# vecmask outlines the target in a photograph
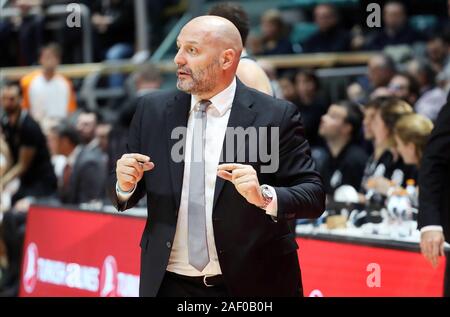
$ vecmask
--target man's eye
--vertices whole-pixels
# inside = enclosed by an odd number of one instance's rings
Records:
[[[198,51],[194,48],[190,48],[189,51],[190,53],[194,53],[194,54]]]

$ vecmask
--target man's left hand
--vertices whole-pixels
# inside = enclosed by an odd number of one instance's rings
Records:
[[[217,175],[220,177],[233,183],[237,191],[250,203],[259,207],[260,206],[264,205],[264,201],[263,197],[261,193],[260,186],[258,179],[257,174],[254,168],[250,165],[236,164],[232,163],[230,164],[222,164],[218,166],[218,170]]]

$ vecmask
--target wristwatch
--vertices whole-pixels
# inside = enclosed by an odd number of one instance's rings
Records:
[[[266,209],[268,205],[272,202],[273,198],[273,194],[268,185],[261,185],[260,188],[262,196],[264,200],[264,204],[261,206],[259,206],[259,208],[264,209]]]

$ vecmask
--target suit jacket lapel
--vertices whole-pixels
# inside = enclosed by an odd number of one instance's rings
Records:
[[[227,128],[234,128],[240,127],[244,129],[248,128],[254,122],[257,113],[253,110],[251,108],[253,101],[248,91],[248,88],[237,79],[237,84],[236,91],[232,106]],[[237,154],[245,150],[245,142],[241,142],[241,144],[235,144],[234,149],[226,149],[226,142],[227,136],[230,132],[228,129],[224,139],[221,156],[219,164],[236,162]],[[213,205],[213,212],[220,194],[226,181],[219,177],[217,177],[215,187]],[[226,162],[227,156],[227,151],[233,151],[233,156],[234,158],[232,162]],[[230,184],[228,185],[232,186],[234,185]]]
[[[175,144],[181,140],[177,139],[172,139],[171,136],[172,132],[175,128],[182,127],[186,128],[187,126],[188,116],[190,108],[190,95],[179,91],[172,100],[167,103],[166,112],[166,128],[168,147],[170,176],[175,199],[175,211],[178,212],[181,196],[184,168],[184,159],[180,162],[175,162],[170,155],[172,149]],[[186,144],[185,135],[184,135],[182,141],[184,150]]]

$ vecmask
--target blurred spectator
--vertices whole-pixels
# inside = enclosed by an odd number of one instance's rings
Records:
[[[319,131],[320,136],[324,138],[326,145],[322,147],[316,147],[312,149],[312,156],[316,163],[317,169],[323,178],[325,189],[327,194],[332,195],[336,189],[342,185],[350,185],[358,191],[361,183],[365,165],[368,158],[364,150],[355,142],[358,140],[360,129],[362,122],[362,112],[357,104],[346,101],[330,105],[327,113],[322,116]]]
[[[291,102],[295,104],[298,104],[298,98],[294,81],[295,81],[295,74],[292,74],[289,72],[281,76],[278,80],[278,86],[280,87],[282,98]]]
[[[419,86],[414,77],[406,73],[398,73],[392,78],[388,86],[389,89],[395,97],[402,99],[407,102],[414,107],[415,104],[420,95]]]
[[[423,152],[429,136],[433,128],[433,123],[427,118],[418,114],[413,113],[404,116],[397,121],[394,131],[395,138],[397,149],[403,160],[407,164],[419,166],[423,155]]]
[[[355,82],[348,86],[346,91],[347,97],[350,101],[357,103],[364,103],[366,99],[366,94],[363,88],[359,83]]]
[[[139,67],[131,76],[135,90],[135,94],[127,99],[122,106],[119,115],[119,124],[124,127],[128,129],[129,125],[134,114],[136,110],[137,105],[140,98],[152,92],[159,90],[162,84],[162,80],[161,73],[155,65],[147,63]]]
[[[262,68],[254,59],[249,56],[245,48],[244,48],[242,52],[236,75],[245,85],[270,95],[273,95],[273,90],[268,77]],[[227,19],[233,23],[239,31],[244,47],[246,42],[249,31],[249,19],[247,14],[239,4],[235,3],[219,3],[211,8],[208,12],[208,14],[222,17]]]
[[[391,57],[385,54],[376,54],[369,59],[367,66],[367,76],[359,77],[357,81],[368,95],[370,95],[377,89],[383,87],[387,87],[390,81],[396,72],[396,67],[395,63]],[[375,98],[372,95],[371,99]]]
[[[320,84],[318,78],[313,70],[301,70],[296,74],[295,85],[298,98],[298,103],[296,104],[301,114],[305,130],[305,135],[311,146],[315,146],[320,144],[320,140],[318,134],[318,130],[322,115],[326,113],[328,106],[321,96],[319,94]]]
[[[29,114],[25,110],[21,109],[20,102],[20,88],[16,85],[7,84],[1,90],[1,104],[6,114],[2,119],[1,124],[8,145],[11,151],[13,161],[13,165],[0,180],[1,188],[17,177],[20,179],[20,186],[17,192],[13,196],[11,200],[11,205],[13,205],[20,199],[26,197],[36,197],[49,196],[55,193],[57,186],[56,179],[51,162],[46,140],[39,126]]]
[[[349,32],[339,26],[339,15],[336,7],[331,4],[319,4],[314,9],[314,21],[318,28],[318,32],[314,34],[303,43],[303,52],[307,53],[324,52],[341,52],[350,50],[350,43],[351,41]]]
[[[13,5],[20,9],[20,16],[16,17],[12,20],[14,27],[18,32],[19,56],[19,65],[25,66],[26,65],[32,65],[37,62],[38,54],[38,49],[42,46],[44,38],[44,17],[42,13],[42,0],[15,0]],[[31,14],[32,10],[37,11],[37,14]]]
[[[73,89],[71,81],[62,75],[57,73],[57,68],[60,63],[61,57],[61,52],[58,44],[49,44],[41,49],[40,62],[42,69],[34,71],[21,79],[20,83],[24,94],[22,102],[23,108],[29,110],[34,119],[39,122],[45,130],[51,120],[58,120],[66,118],[77,109],[75,93]]]
[[[430,90],[435,86],[435,78],[436,74],[428,61],[424,60],[414,59],[407,63],[406,68],[406,72],[410,75],[414,77],[419,86],[419,91],[421,95]]]
[[[96,130],[99,120],[99,114],[94,111],[85,110],[78,114],[76,124],[76,128],[80,138],[80,142],[85,145],[87,149],[93,149],[98,147],[98,141],[95,137]]]
[[[381,105],[386,99],[386,97],[379,97],[377,98],[371,99],[364,105],[363,112],[364,116],[363,117],[363,134],[365,143],[363,143],[367,153],[373,153],[374,132],[372,130],[372,126],[375,115],[377,111],[381,106]]]
[[[105,59],[109,61],[113,61],[132,57],[134,50],[134,28],[135,24],[134,19],[134,2],[127,0],[97,0],[93,3],[92,18],[91,18],[94,31],[94,44],[97,62]],[[109,77],[109,87],[118,87],[122,86],[124,79],[121,74],[115,74]]]
[[[426,47],[426,54],[428,58],[432,68],[436,74],[444,69],[445,65],[449,63],[450,59],[448,51],[449,51],[449,45],[442,35],[434,35],[427,40]]]
[[[408,19],[406,9],[403,3],[398,1],[388,1],[383,8],[383,16],[382,29],[374,31],[374,33],[370,35],[365,48],[372,50],[381,50],[387,46],[404,44],[411,45],[416,42],[422,40],[421,35],[411,27],[408,24]]]
[[[408,66],[408,71],[418,78],[422,86],[420,98],[417,101],[414,108],[416,112],[427,117],[434,122],[437,118],[439,112],[446,101],[447,92],[445,86],[448,78],[450,83],[450,73],[447,77],[445,70],[439,73],[439,81],[435,81],[434,72],[429,64],[425,62],[413,61]],[[439,85],[435,84],[439,82]]]
[[[397,98],[388,98],[380,103],[371,103],[370,106],[376,107],[373,119],[371,123],[371,131],[374,137],[374,153],[367,162],[362,183],[362,192],[371,189],[386,196],[389,188],[394,185],[404,186],[407,179],[416,179],[417,177],[415,169],[405,165],[403,161],[396,151],[394,135],[394,131],[395,125],[400,118],[405,115],[413,112],[412,107],[404,101]]]
[[[95,151],[90,150],[79,144],[79,137],[75,128],[63,122],[58,128],[58,154],[64,155],[67,159],[66,165],[63,172],[63,176],[60,182],[60,197],[62,202],[68,204],[77,204],[90,202],[98,199],[103,196],[106,173],[106,161]]]
[[[157,67],[152,64],[144,64],[133,74],[131,76],[136,91],[134,95],[130,96],[123,104],[119,113],[117,124],[113,126],[110,132],[108,140],[108,171],[114,168],[116,162],[126,150],[126,146],[129,126],[133,117],[140,99],[144,96],[159,89],[161,85],[162,81],[161,75]]]
[[[292,46],[288,38],[287,33],[287,29],[285,24],[279,11],[274,9],[270,9],[263,14],[261,18],[261,30],[260,47],[253,44],[252,54],[256,55],[260,54],[265,55],[271,55],[292,54]]]

